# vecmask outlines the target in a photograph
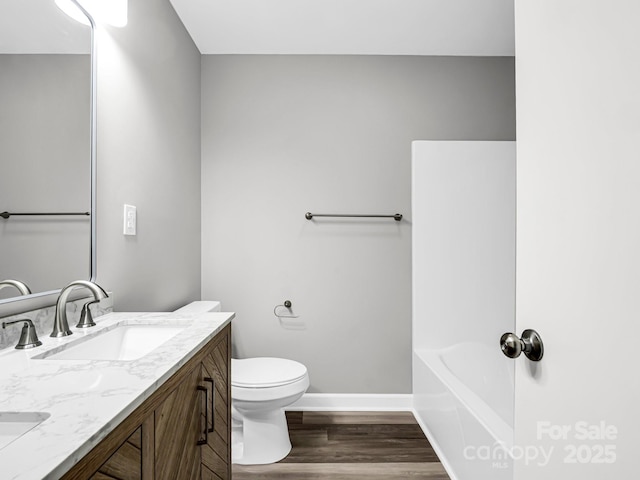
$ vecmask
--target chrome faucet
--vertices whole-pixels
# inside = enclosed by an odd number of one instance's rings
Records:
[[[88,289],[93,293],[94,301],[87,304],[83,307],[83,314],[81,324],[85,319],[85,314],[91,321],[90,315],[86,314],[89,309],[89,305],[108,297],[107,293],[97,284],[89,281],[79,280],[70,283],[62,289],[58,298],[56,305],[56,309],[53,330],[50,337],[61,337],[73,334],[69,327],[66,312],[67,302],[69,295],[73,289],[83,287]],[[95,325],[92,321],[79,325],[81,327]]]
[[[12,287],[16,288],[20,293],[20,295],[28,295],[32,293],[28,286],[23,282],[17,280],[7,279],[0,282],[0,290],[4,289],[2,288]]]

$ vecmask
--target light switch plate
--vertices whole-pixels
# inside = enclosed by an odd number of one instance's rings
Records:
[[[124,204],[124,212],[123,235],[136,235],[137,213],[137,209],[135,206]]]

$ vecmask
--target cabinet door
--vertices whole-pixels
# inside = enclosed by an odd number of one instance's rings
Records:
[[[202,446],[202,480],[230,480],[230,394],[229,375],[230,371],[229,348],[229,335],[227,331],[222,337],[208,352],[202,362],[202,372],[204,383],[208,389],[213,389],[213,400],[207,407],[208,427],[209,431],[207,444]]]
[[[202,437],[204,428],[203,417],[205,401],[204,396],[204,391],[197,388],[201,385],[201,366],[197,366],[185,375],[185,379],[172,391],[155,411],[155,479],[180,480],[200,479],[201,452],[198,442]]]
[[[109,479],[114,480],[139,480],[142,475],[142,455],[141,451],[142,435],[142,427],[138,427],[135,431],[98,470],[97,472],[90,477],[93,480]]]
[[[230,480],[230,385],[228,380],[230,373],[230,326],[227,326],[185,365],[145,401],[90,452],[64,475],[65,480],[107,479],[114,480],[153,480],[157,479],[178,480],[204,479]]]

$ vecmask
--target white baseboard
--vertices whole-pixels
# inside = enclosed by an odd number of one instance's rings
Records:
[[[412,394],[331,394],[305,393],[302,398],[286,409],[290,411],[413,411],[412,398]]]

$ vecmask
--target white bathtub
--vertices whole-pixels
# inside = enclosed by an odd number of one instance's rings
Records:
[[[415,141],[412,145],[412,321],[414,410],[418,419],[451,476],[457,480],[513,480],[513,462],[506,452],[519,450],[511,447],[513,441],[514,361],[502,355],[497,341],[504,332],[513,331],[515,306],[516,142],[470,141]]]
[[[437,350],[421,349],[414,351],[413,362],[414,376],[414,407],[418,420],[451,476],[457,480],[511,480],[513,476],[513,463],[507,452],[513,446],[513,387],[514,375],[512,362],[501,354],[498,348],[492,349],[484,344],[463,343]]]

